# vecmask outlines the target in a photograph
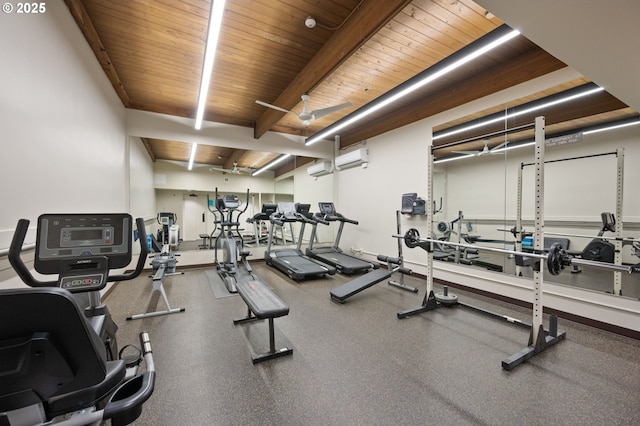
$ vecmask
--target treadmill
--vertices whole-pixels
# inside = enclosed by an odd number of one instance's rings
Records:
[[[295,203],[291,202],[279,202],[277,211],[270,216],[270,225],[265,256],[266,264],[279,270],[294,280],[302,280],[329,275],[334,275],[336,271],[335,267],[317,262],[305,256],[301,250],[301,243],[303,238],[305,227],[307,223],[315,224],[318,219],[309,217],[297,212]],[[272,247],[274,228],[277,225],[281,226],[285,223],[291,223],[293,222],[301,222],[301,227],[296,248],[283,248],[274,250]]]
[[[315,217],[320,219],[313,224],[313,228],[308,248],[306,250],[306,255],[336,268],[338,272],[347,275],[366,272],[372,269],[377,269],[378,265],[353,256],[347,255],[338,247],[345,223],[358,224],[355,220],[349,219],[336,212],[333,202],[319,202],[319,213],[316,213]],[[314,247],[314,242],[316,238],[317,223],[323,223],[328,224],[336,221],[341,222],[334,242],[332,246],[318,247]]]

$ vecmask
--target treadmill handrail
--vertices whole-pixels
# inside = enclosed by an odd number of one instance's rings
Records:
[[[322,216],[325,220],[330,221],[337,221],[349,223],[356,225],[359,225],[358,221],[351,219],[347,218],[343,215],[339,213],[336,212],[332,214],[324,213],[318,213],[318,216]]]

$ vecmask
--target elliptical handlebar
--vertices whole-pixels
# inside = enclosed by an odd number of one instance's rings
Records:
[[[23,262],[21,256],[22,247],[29,227],[30,221],[27,219],[19,219],[16,229],[11,242],[8,258],[10,263],[23,282],[31,287],[53,287],[58,286],[58,280],[44,281],[37,280]],[[147,236],[143,218],[137,218],[136,221],[141,251],[135,270],[128,274],[110,275],[107,277],[107,281],[123,281],[130,280],[137,277],[141,273],[144,268],[148,254]]]

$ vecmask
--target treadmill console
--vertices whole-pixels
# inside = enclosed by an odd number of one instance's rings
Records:
[[[276,212],[277,210],[277,204],[273,203],[266,203],[262,205],[262,213],[266,215],[267,217]]]
[[[295,203],[291,202],[279,202],[278,205],[278,213],[280,213],[281,214],[283,219],[290,219],[295,220],[296,218],[296,207]]]
[[[296,212],[299,213],[308,218],[309,218],[313,215],[310,213],[311,205],[309,204],[304,204],[296,203]]]
[[[39,216],[38,221],[34,266],[37,272],[44,274],[59,274],[59,286],[75,292],[99,290],[105,287],[109,270],[126,267],[131,261],[132,253],[132,217],[127,214],[47,214]]]
[[[325,216],[335,216],[336,214],[334,203],[330,202],[319,202],[319,209],[321,214]]]

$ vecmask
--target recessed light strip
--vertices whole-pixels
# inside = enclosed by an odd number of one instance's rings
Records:
[[[527,108],[502,115],[502,114],[484,121],[477,122],[468,126],[457,128],[448,132],[439,133],[431,139],[436,140],[461,133],[481,127],[498,122],[503,121],[546,108],[570,101],[605,90],[601,87],[591,87],[586,90],[556,99]]]
[[[551,137],[557,137],[580,132],[585,135],[606,131],[614,130],[635,125],[640,125],[640,117],[633,117],[635,118],[614,121],[595,126],[587,127],[583,129],[572,130],[567,133],[564,133],[551,135]],[[526,141],[517,142],[492,150],[493,153],[497,153],[534,145],[535,142]],[[434,163],[441,163],[458,160],[475,156],[472,154],[468,155],[449,156],[434,160]]]
[[[588,129],[583,131],[583,135],[586,135],[600,132],[605,131],[613,130],[626,127],[640,124],[640,118],[636,117],[636,118],[630,121],[626,121],[610,123],[594,128]]]
[[[251,176],[256,176],[263,172],[280,163],[291,156],[291,154],[281,154],[281,155],[264,166],[259,169],[258,169],[251,174]]]
[[[204,113],[214,62],[225,4],[225,0],[213,0],[211,7],[203,67],[196,115],[195,130],[201,129]]]
[[[383,95],[351,115],[346,117],[307,139],[304,144],[307,146],[334,135],[340,130],[356,122],[407,95],[441,77],[494,49],[512,39],[520,34],[517,30],[512,30],[506,25],[493,31],[499,34],[505,31],[510,30],[510,31],[494,40],[474,50],[458,59],[454,59],[451,63],[441,67],[435,66],[430,69],[425,71],[424,75],[416,80],[413,78],[404,83],[391,92]],[[439,64],[444,64],[449,61],[446,59]],[[493,35],[493,32],[488,35]]]
[[[188,166],[188,170],[192,170],[197,148],[198,143],[193,143],[191,147],[190,156]]]

